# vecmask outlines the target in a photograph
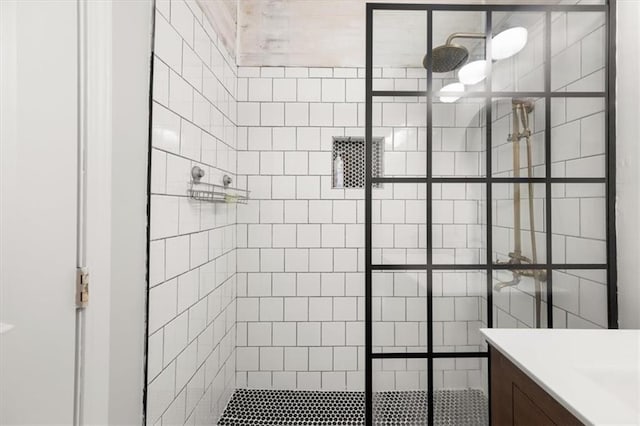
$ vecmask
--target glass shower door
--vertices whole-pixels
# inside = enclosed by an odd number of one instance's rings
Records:
[[[606,116],[607,80],[605,45],[607,5],[474,5],[368,4],[365,138],[384,137],[383,177],[372,177],[372,147],[367,147],[367,185],[365,195],[365,351],[367,424],[389,424],[404,417],[414,424],[488,424],[488,385],[487,346],[479,328],[615,327],[615,272],[611,211],[613,200],[609,154],[613,147]]]

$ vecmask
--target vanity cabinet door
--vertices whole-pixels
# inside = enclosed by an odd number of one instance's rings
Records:
[[[533,426],[531,425],[542,426],[555,425],[555,423],[524,393],[516,386],[514,384],[512,398],[513,406],[513,424],[519,426]]]
[[[539,426],[558,425],[567,426],[583,424],[552,397],[498,351],[490,346],[491,380],[491,425],[496,426]]]

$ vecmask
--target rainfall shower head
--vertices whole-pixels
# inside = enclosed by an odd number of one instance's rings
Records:
[[[453,71],[464,65],[468,61],[469,53],[465,47],[455,44],[447,44],[445,45],[434,48],[432,52],[433,61],[432,66],[432,71],[438,73],[443,73]],[[428,67],[427,60],[427,55],[424,56],[423,65],[426,69]]]
[[[464,65],[467,61],[469,57],[469,52],[466,47],[453,43],[454,38],[463,38],[484,39],[485,35],[481,33],[452,33],[447,39],[445,45],[439,46],[432,49],[432,71],[438,73],[442,73],[454,71]],[[424,68],[428,68],[428,54],[423,59],[423,64]]]

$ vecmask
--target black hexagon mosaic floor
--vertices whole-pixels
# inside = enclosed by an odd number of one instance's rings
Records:
[[[265,425],[283,425],[308,426],[341,425],[345,426],[364,425],[364,392],[340,391],[264,390],[238,389],[234,393],[218,424],[226,426]],[[488,424],[487,399],[481,390],[467,389],[463,390],[436,390],[434,396],[434,425],[451,426],[483,426]],[[375,393],[375,425],[427,425],[427,391],[391,391]]]

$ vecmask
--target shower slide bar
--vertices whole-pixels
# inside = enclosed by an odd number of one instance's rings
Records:
[[[528,201],[529,230],[531,249],[531,258],[524,256],[522,250],[521,233],[523,229],[521,225],[521,192],[520,183],[513,183],[513,210],[514,232],[514,250],[508,253],[509,261],[497,262],[506,265],[527,265],[537,264],[537,248],[533,193],[534,193],[534,183],[530,180],[533,176],[531,140],[532,131],[529,125],[529,115],[534,109],[534,101],[526,98],[513,98],[512,103],[512,126],[513,132],[507,139],[512,144],[513,160],[513,174],[515,178],[520,178],[520,142],[523,138],[526,142],[527,173]],[[546,271],[530,269],[512,270],[512,279],[508,281],[499,281],[493,287],[498,292],[505,288],[519,286],[522,277],[530,277],[534,279],[535,297],[535,324],[537,329],[541,327],[541,310],[542,304],[541,283],[547,281]],[[520,123],[524,127],[520,131]]]

